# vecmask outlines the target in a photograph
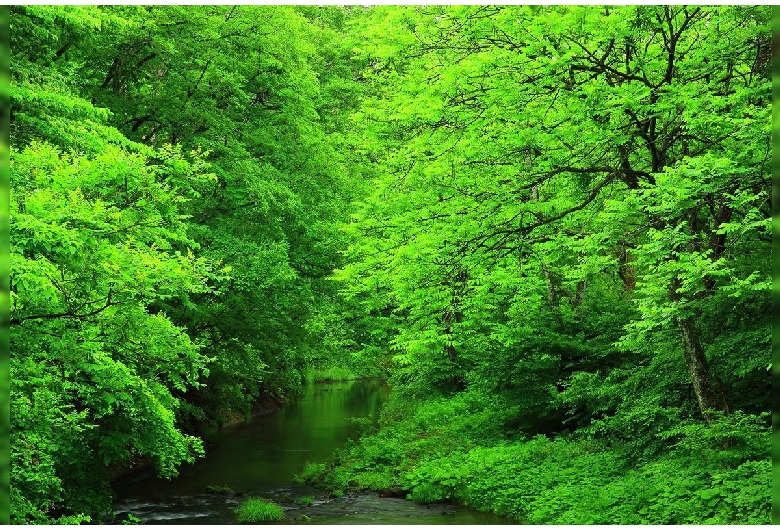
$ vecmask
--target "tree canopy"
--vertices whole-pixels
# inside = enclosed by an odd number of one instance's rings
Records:
[[[768,6],[337,6],[12,6],[11,11],[11,523],[105,522],[112,518],[110,481],[117,471],[146,461],[166,478],[204,453],[202,437],[263,402],[291,400],[314,368],[350,365],[356,375],[389,375],[393,390],[379,433],[362,439],[314,479],[329,487],[399,488],[417,501],[452,499],[534,523],[751,523],[768,521],[771,298],[771,38]],[[646,481],[645,493],[630,500],[623,493]]]

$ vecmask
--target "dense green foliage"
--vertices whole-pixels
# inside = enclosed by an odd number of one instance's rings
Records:
[[[9,293],[10,267],[8,262],[4,259],[0,269],[0,294],[3,328],[0,332],[0,346],[4,353],[0,358],[0,524],[10,524],[10,374],[9,357],[5,352],[10,351],[9,344],[8,322],[9,314]],[[9,146],[8,130],[10,90],[9,76],[10,64],[9,34],[8,25],[10,8],[4,5],[0,10],[0,130],[2,134],[0,138],[0,217],[4,228],[0,234],[0,245],[5,249],[9,248],[8,216],[10,199]]]
[[[393,349],[393,394],[381,430],[340,453],[329,467],[311,467],[302,475],[333,488],[367,488],[404,493],[418,502],[455,500],[532,523],[768,523],[770,515],[769,372],[770,315],[770,85],[769,10],[762,7],[510,7],[462,6],[372,10],[360,52],[369,57],[372,91],[357,115],[368,124],[366,152],[378,169],[369,194],[356,207],[346,230],[351,237],[348,264],[337,273],[349,297],[376,315],[376,328]]]
[[[103,522],[111,519],[111,473],[143,460],[168,478],[204,452],[200,436],[264,400],[283,400],[300,392],[304,379],[337,379],[390,372],[393,391],[378,432],[368,432],[328,464],[310,464],[302,475],[339,492],[366,487],[405,495],[417,502],[456,501],[532,523],[768,523],[770,508],[770,184],[771,46],[767,6],[496,7],[16,6],[11,8],[11,289],[12,523]]]
[[[371,489],[391,495],[405,493],[408,499],[423,503],[456,501],[481,510],[488,510],[531,524],[766,524],[770,522],[771,461],[767,455],[770,435],[764,419],[738,413],[709,425],[692,422],[636,439],[595,436],[585,433],[575,436],[518,436],[507,428],[516,419],[516,410],[469,391],[449,399],[433,399],[404,406],[397,402],[387,413],[383,430],[339,451],[330,465],[308,465],[300,479],[314,481],[330,490]],[[638,450],[641,443],[656,449]]]
[[[345,219],[350,187],[346,179],[345,116],[354,103],[354,76],[337,30],[344,13],[335,8],[309,12],[289,8],[140,6],[12,7],[12,98],[10,131],[12,144],[11,264],[12,406],[12,519],[17,523],[100,521],[112,518],[108,480],[114,471],[146,460],[163,476],[174,476],[178,465],[203,453],[200,436],[228,418],[248,414],[257,399],[283,399],[302,390],[304,369],[314,357],[326,356],[331,365],[352,358],[333,320],[342,302],[327,274],[340,263],[338,223]]]

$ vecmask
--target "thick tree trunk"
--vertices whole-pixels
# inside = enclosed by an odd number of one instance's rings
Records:
[[[694,317],[691,316],[677,319],[677,324],[683,344],[684,353],[697,399],[705,419],[708,423],[713,421],[713,416],[709,410],[723,410],[723,402],[717,398],[705,353],[699,339]]]

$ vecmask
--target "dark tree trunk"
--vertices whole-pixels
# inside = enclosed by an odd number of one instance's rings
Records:
[[[723,401],[719,400],[715,391],[712,378],[704,351],[699,339],[694,316],[676,319],[683,346],[685,359],[690,373],[694,391],[705,419],[708,423],[713,421],[712,410],[724,410]]]
[[[462,323],[464,316],[461,307],[462,298],[465,292],[466,286],[469,276],[467,271],[461,271],[456,274],[454,282],[445,282],[445,284],[451,288],[452,296],[450,305],[444,311],[442,320],[444,325],[444,334],[448,335],[452,334],[452,323]],[[458,352],[453,344],[446,344],[444,350],[447,358],[454,367],[457,363]],[[461,391],[465,389],[465,381],[462,374],[455,372],[452,377],[452,382],[456,391]]]
[[[581,305],[584,299],[584,294],[587,283],[587,280],[582,280],[577,283],[575,295],[573,302],[573,307],[577,307]]]
[[[623,283],[623,288],[626,292],[635,290],[636,285],[636,273],[634,265],[631,264],[634,258],[629,252],[628,246],[627,242],[623,242],[618,253],[618,274]]]
[[[544,267],[543,274],[547,280],[548,290],[548,298],[551,306],[558,306],[559,300],[558,302],[557,282],[551,271],[545,268]]]

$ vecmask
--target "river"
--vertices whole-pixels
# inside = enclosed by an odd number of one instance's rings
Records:
[[[257,417],[248,422],[226,427],[209,440],[206,456],[192,464],[183,466],[178,477],[171,480],[157,478],[150,469],[113,484],[117,498],[114,507],[118,519],[125,519],[128,512],[146,524],[237,524],[233,511],[247,495],[280,500],[287,516],[281,524],[506,524],[507,520],[490,513],[482,513],[462,506],[442,505],[420,505],[404,499],[386,498],[370,492],[350,494],[337,498],[309,486],[293,484],[294,475],[300,472],[307,462],[324,461],[350,438],[357,439],[361,428],[353,418],[377,418],[381,406],[388,396],[389,388],[382,381],[354,381],[350,382],[309,385],[303,397],[274,413]],[[313,497],[313,504],[306,506],[294,502],[304,496]],[[215,486],[230,488],[226,493],[211,493]]]

